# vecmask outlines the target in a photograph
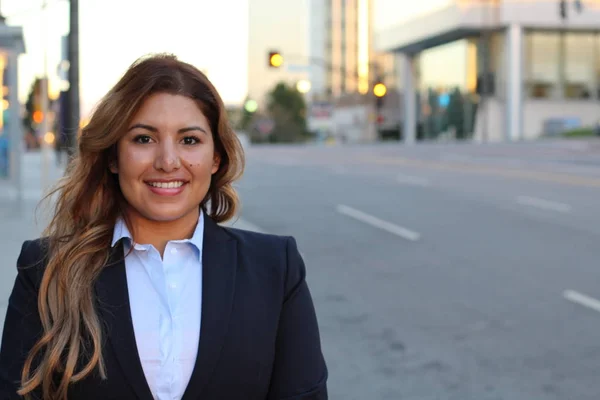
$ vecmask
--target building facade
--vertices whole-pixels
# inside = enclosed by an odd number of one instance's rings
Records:
[[[450,131],[457,137],[488,141],[533,139],[545,135],[553,135],[572,128],[597,125],[600,114],[600,0],[583,0],[579,9],[574,1],[566,1],[566,16],[562,16],[559,0],[448,0],[445,7],[417,16],[378,33],[376,44],[378,49],[395,53],[400,66],[398,73],[398,85],[403,94],[402,113],[406,116],[402,124],[406,139],[412,142],[416,137],[435,138]]]
[[[311,76],[315,93],[336,97],[344,93],[367,93],[369,84],[369,73],[372,47],[371,40],[371,0],[310,0],[310,30]]]
[[[18,99],[19,88],[18,83],[18,57],[25,52],[25,44],[21,27],[7,26],[4,21],[0,21],[0,82],[2,82],[2,89],[0,95],[0,191],[18,199],[22,196],[21,183],[21,173],[22,149],[24,145],[24,140],[21,117],[21,106]]]
[[[309,27],[310,79],[312,87],[309,97],[310,103],[314,104],[315,112],[309,114],[309,126],[320,129],[326,126],[332,136],[342,141],[369,141],[376,140],[377,136],[374,132],[374,99],[371,92],[374,84],[380,80],[390,87],[394,85],[397,78],[395,70],[396,61],[394,55],[375,51],[373,46],[374,36],[374,0],[309,0]],[[323,116],[322,109],[330,110],[328,119],[320,117],[310,118],[313,114]]]
[[[395,61],[393,57],[380,52],[374,51],[373,42],[374,38],[373,19],[373,0],[310,0],[309,7],[309,49],[311,61],[310,78],[315,96],[336,98],[344,94],[360,93],[365,94],[369,92],[375,79],[384,78],[394,81],[396,75],[388,72],[394,69]]]

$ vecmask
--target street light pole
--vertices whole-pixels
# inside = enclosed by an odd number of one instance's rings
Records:
[[[5,23],[6,19],[6,17],[2,14],[1,9],[1,0],[0,1],[0,23]]]
[[[68,144],[67,149],[69,155],[73,155],[76,150],[76,138],[80,122],[80,102],[79,79],[79,0],[70,0],[70,30],[68,38],[68,58],[69,62],[68,77],[69,84],[68,97],[68,106],[66,131]]]
[[[42,21],[42,33],[43,41],[42,45],[43,49],[43,74],[40,83],[40,96],[42,119],[39,129],[39,133],[41,141],[42,161],[41,170],[42,188],[45,188],[48,181],[49,162],[48,157],[48,146],[52,144],[47,142],[47,135],[49,131],[49,125],[48,121],[49,113],[49,78],[47,64],[47,34],[48,22],[46,12],[47,4],[47,0],[43,0],[41,17]]]

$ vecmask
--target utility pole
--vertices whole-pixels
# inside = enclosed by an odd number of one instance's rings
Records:
[[[489,114],[491,105],[489,100],[492,96],[491,89],[491,47],[491,43],[492,31],[495,27],[492,19],[493,8],[498,6],[494,3],[490,4],[486,4],[482,6],[484,26],[480,34],[479,43],[479,49],[481,52],[481,61],[480,86],[480,114],[482,118],[482,142],[486,144],[489,140]]]
[[[6,19],[4,15],[2,14],[1,9],[1,0],[0,3],[0,24],[2,24],[6,22]]]
[[[70,156],[76,152],[76,137],[79,129],[80,119],[80,102],[79,79],[79,0],[70,0],[70,30],[68,38],[68,59],[69,63],[68,76],[69,86],[67,108],[67,124],[66,128],[67,140],[67,151]]]
[[[52,144],[46,142],[46,136],[49,131],[49,125],[48,121],[49,113],[49,80],[47,64],[48,43],[47,42],[48,34],[47,36],[48,21],[46,13],[47,4],[47,0],[44,0],[42,4],[42,12],[41,16],[42,22],[42,34],[43,40],[42,44],[43,48],[43,74],[40,83],[40,99],[42,116],[42,120],[39,129],[39,134],[41,139],[42,153],[42,168],[41,172],[42,186],[44,190],[48,180],[49,163],[48,156],[48,146]]]

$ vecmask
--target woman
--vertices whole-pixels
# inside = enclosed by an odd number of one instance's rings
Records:
[[[305,279],[305,268],[294,239],[225,228],[217,225],[235,215],[239,202],[232,185],[243,171],[243,151],[229,124],[222,102],[214,87],[201,72],[171,56],[155,56],[137,61],[101,102],[79,139],[79,150],[58,187],[55,216],[41,239],[24,242],[17,264],[18,274],[9,302],[0,354],[0,400],[25,397],[49,399],[327,399],[327,369],[322,355],[316,317]]]

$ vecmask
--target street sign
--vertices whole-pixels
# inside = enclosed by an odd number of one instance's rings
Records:
[[[310,70],[310,65],[302,64],[286,64],[286,71],[289,72],[296,73],[309,72]]]
[[[333,104],[326,102],[316,102],[311,104],[309,108],[309,118],[320,119],[330,119],[333,114]]]

